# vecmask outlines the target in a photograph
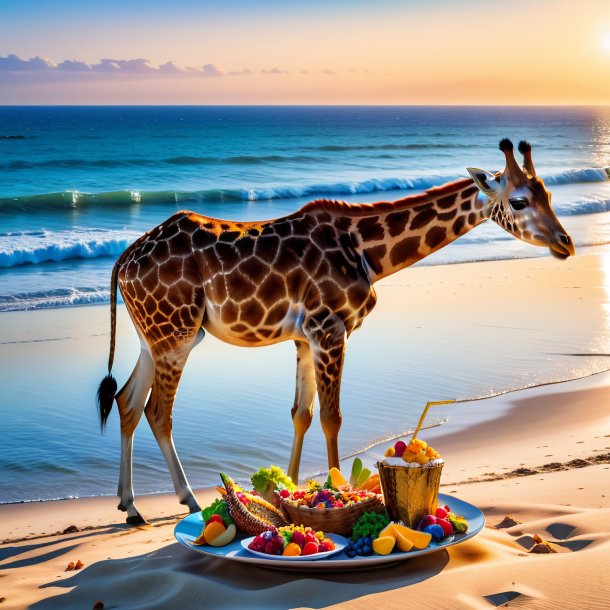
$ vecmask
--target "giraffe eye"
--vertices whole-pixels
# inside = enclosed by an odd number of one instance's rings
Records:
[[[513,198],[509,199],[509,202],[511,206],[514,210],[522,210],[529,205],[527,199],[521,197],[519,198]]]

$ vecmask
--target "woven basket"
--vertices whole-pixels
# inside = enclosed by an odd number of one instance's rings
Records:
[[[291,522],[309,527],[315,530],[320,530],[326,533],[334,533],[345,536],[350,535],[354,525],[363,513],[368,512],[384,513],[385,508],[380,496],[375,494],[365,500],[342,507],[336,508],[312,508],[305,506],[294,506],[286,502],[282,502],[282,507]]]

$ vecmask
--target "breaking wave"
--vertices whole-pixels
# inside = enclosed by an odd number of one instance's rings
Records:
[[[121,230],[115,231],[93,229],[89,230],[57,232],[45,231],[6,232],[0,234],[0,268],[8,268],[20,265],[62,261],[69,259],[84,259],[106,257],[117,257],[141,234],[134,231]]]
[[[122,206],[179,203],[260,201],[278,199],[290,199],[310,197],[340,197],[349,195],[402,190],[422,190],[441,185],[464,177],[456,174],[407,177],[372,178],[360,181],[346,181],[300,185],[251,188],[208,189],[189,191],[168,190],[152,191],[142,191],[126,190],[92,193],[69,190],[61,192],[22,196],[0,198],[0,211],[22,211],[86,207],[93,206]],[[610,180],[610,167],[575,169],[543,176],[547,185],[553,185],[592,182],[602,182]],[[567,213],[589,213],[608,210],[607,202],[596,202],[575,212],[572,205]],[[190,158],[176,157],[173,162],[180,163]]]

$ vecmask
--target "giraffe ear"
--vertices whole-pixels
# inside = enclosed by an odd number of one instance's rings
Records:
[[[499,184],[494,175],[487,171],[482,169],[469,167],[467,170],[474,182],[481,192],[490,197],[495,196],[499,188]]]

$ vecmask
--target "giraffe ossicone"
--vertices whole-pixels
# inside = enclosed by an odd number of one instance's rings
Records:
[[[178,212],[133,243],[119,258],[113,270],[111,282],[111,339],[108,373],[97,390],[102,428],[115,399],[116,383],[111,375],[115,346],[117,284],[141,342],[141,352],[133,372],[116,397],[121,423],[121,461],[118,494],[129,523],[144,521],[134,504],[132,477],[133,433],[144,413],[165,458],[179,499],[192,512],[200,510],[182,467],[172,439],[172,409],[181,375],[191,349],[204,337],[204,330],[231,344],[253,347],[291,340],[297,344],[296,392],[292,410],[294,440],[287,473],[297,481],[304,435],[312,422],[315,394],[319,397],[321,425],[326,438],[328,467],[339,467],[338,435],[341,424],[340,385],[347,339],[376,305],[375,282],[422,259],[460,237],[489,218],[522,241],[549,248],[553,255],[563,259],[575,253],[572,242],[553,212],[548,191],[535,173],[529,144],[522,142],[518,148],[524,156],[524,169],[518,167],[510,140],[502,140],[500,147],[507,161],[504,171],[495,173],[468,167],[471,177],[395,201],[353,205],[341,201],[318,200],[285,217],[261,222],[239,222],[209,218],[189,211]]]

